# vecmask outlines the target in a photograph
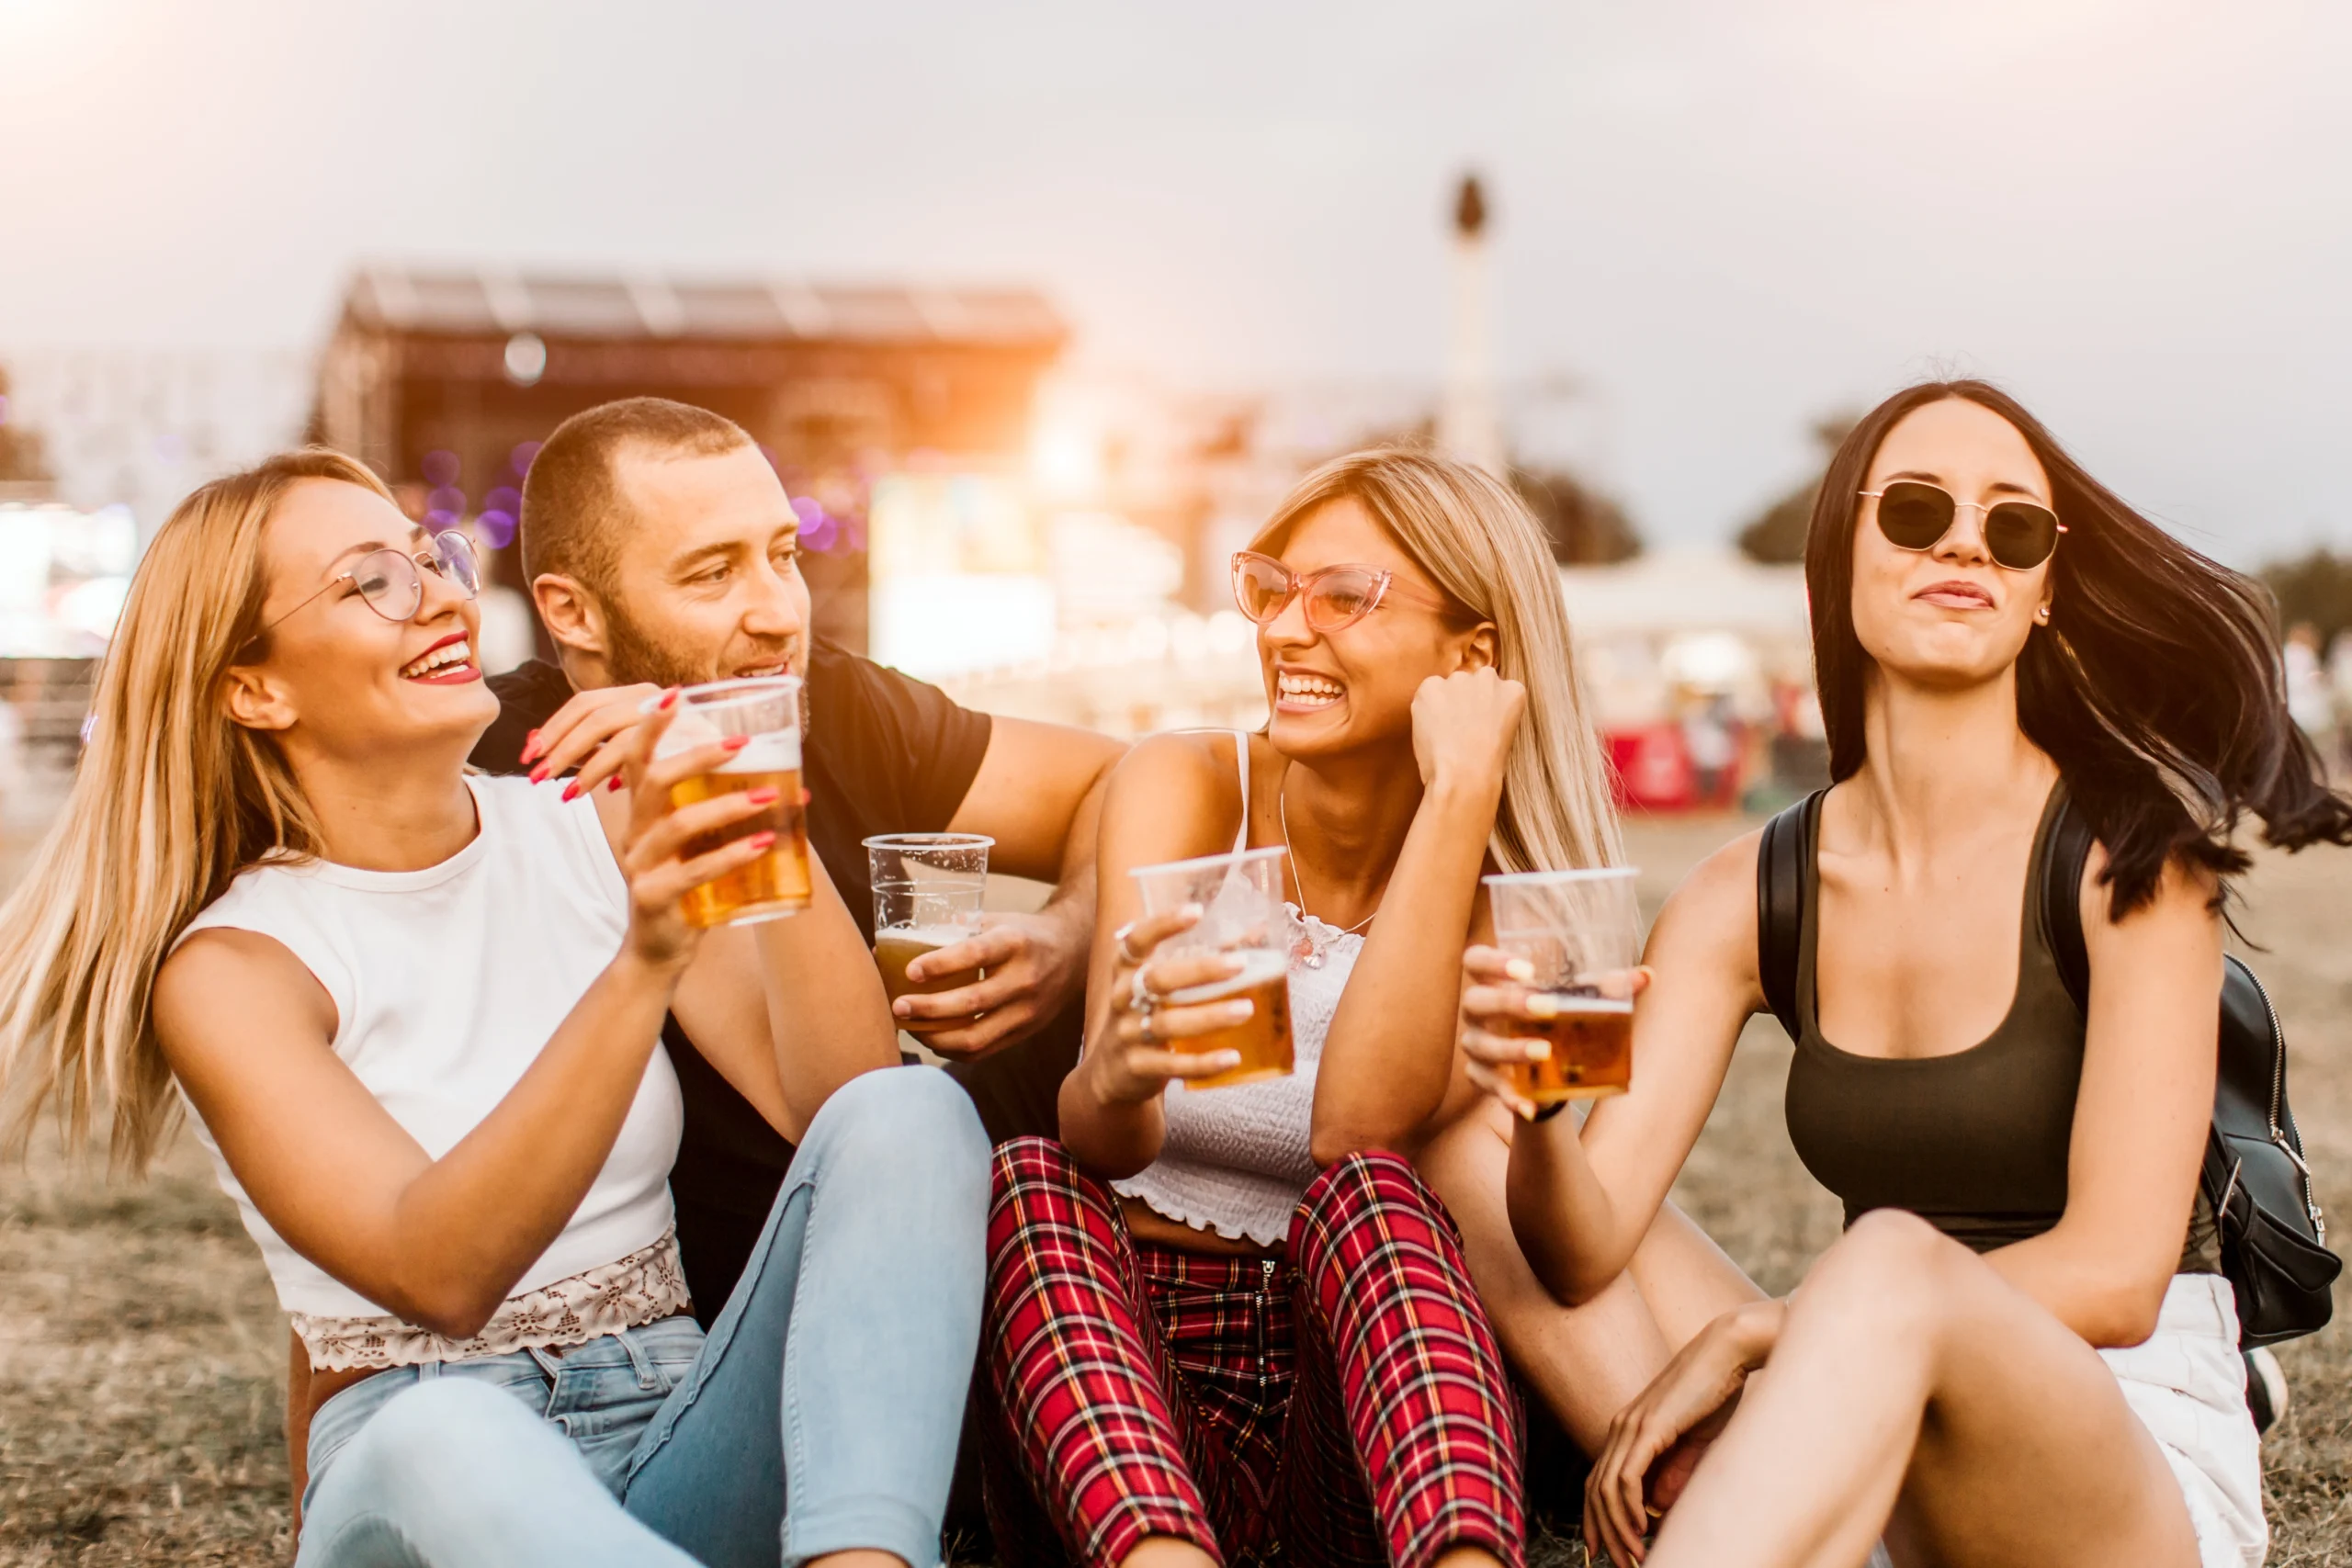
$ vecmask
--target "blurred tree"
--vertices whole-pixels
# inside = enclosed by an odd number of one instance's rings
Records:
[[[40,436],[23,426],[12,417],[11,385],[5,367],[0,367],[0,482],[25,481],[42,481],[52,478],[46,466]]]
[[[2323,648],[2340,631],[2352,629],[2352,558],[2338,557],[2325,548],[2316,548],[2301,559],[2275,562],[2262,569],[2258,575],[2276,597],[2281,628],[2306,622],[2318,629]]]
[[[1744,528],[1737,536],[1737,546],[1749,558],[1767,564],[1795,563],[1803,560],[1806,534],[1820,486],[1819,474],[1777,499]],[[1815,421],[1811,432],[1822,451],[1823,468],[1859,421],[1859,415],[1849,412],[1826,416]]]
[[[1640,554],[1643,545],[1638,533],[1618,502],[1591,490],[1571,473],[1555,469],[1513,468],[1511,483],[1548,535],[1556,561],[1564,565],[1605,565],[1627,559]]]

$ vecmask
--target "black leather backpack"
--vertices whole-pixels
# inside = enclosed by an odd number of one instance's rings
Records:
[[[2325,1228],[2286,1093],[2286,1043],[2274,1010],[2254,972],[2233,955],[2226,955],[2220,1004],[2219,1066],[2213,1116],[2199,1179],[2219,1230],[2223,1271],[2233,1286],[2244,1348],[2267,1345],[2315,1332],[2332,1316],[2331,1287],[2343,1262],[2324,1247]],[[1815,869],[1808,851],[1824,792],[1816,792],[1774,817],[1764,830],[1758,863],[1758,972],[1770,1010],[1792,1037],[1797,1033],[1796,987],[1806,885]],[[2041,921],[2064,982],[2078,1009],[2086,1011],[2089,973],[2077,897],[2093,835],[2070,801],[2064,803],[2042,844]]]

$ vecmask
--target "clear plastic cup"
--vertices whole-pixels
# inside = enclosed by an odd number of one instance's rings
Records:
[[[1229,1087],[1288,1075],[1295,1069],[1288,978],[1290,917],[1283,899],[1283,850],[1278,846],[1133,869],[1147,914],[1160,914],[1197,903],[1204,911],[1198,923],[1161,942],[1153,956],[1204,952],[1238,956],[1244,967],[1233,977],[1175,992],[1169,1001],[1185,1005],[1243,997],[1252,1004],[1249,1020],[1208,1034],[1168,1042],[1170,1049],[1191,1053],[1233,1050],[1241,1056],[1238,1066],[1211,1077],[1184,1080],[1189,1090]]]
[[[987,835],[931,833],[884,835],[865,838],[874,901],[874,952],[890,1002],[909,995],[935,994],[965,987],[983,977],[984,971],[972,969],[916,982],[908,980],[906,968],[915,958],[968,939],[979,931],[986,887],[988,854],[995,840]],[[899,1027],[916,1034],[956,1026],[959,1020],[901,1020]]]
[[[1504,1073],[1520,1094],[1537,1105],[1623,1093],[1630,1087],[1634,973],[1639,962],[1641,926],[1634,868],[1615,867],[1486,876],[1498,946],[1534,966],[1535,1006],[1550,1016],[1506,1022],[1498,1032],[1545,1039],[1552,1048],[1548,1059],[1510,1066]]]
[[[689,891],[682,902],[684,919],[697,927],[751,923],[797,913],[808,908],[811,894],[802,791],[800,747],[800,678],[783,676],[731,680],[685,687],[676,694],[676,713],[656,747],[656,757],[668,757],[735,736],[750,737],[749,743],[714,771],[683,780],[672,787],[673,806],[680,808],[728,794],[769,786],[778,792],[771,807],[714,833],[692,839],[685,852],[691,859],[762,830],[776,833],[775,846],[756,860]],[[651,712],[659,697],[645,705]]]

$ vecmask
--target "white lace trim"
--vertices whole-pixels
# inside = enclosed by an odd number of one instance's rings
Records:
[[[412,1325],[394,1316],[344,1317],[290,1314],[291,1325],[306,1348],[312,1369],[320,1371],[378,1369],[462,1360],[529,1349],[574,1345],[691,1310],[673,1225],[658,1241],[627,1257],[508,1298],[477,1335],[460,1341]]]

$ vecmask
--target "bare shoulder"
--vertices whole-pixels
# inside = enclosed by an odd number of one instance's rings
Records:
[[[1104,806],[1103,832],[1124,844],[1150,845],[1153,853],[1210,852],[1230,842],[1240,811],[1231,735],[1222,731],[1156,734],[1135,744],[1113,769]]]
[[[249,1037],[258,1030],[281,1032],[289,1026],[331,1042],[339,1025],[334,1003],[319,981],[290,950],[272,937],[234,928],[208,928],[188,938],[161,964],[151,989],[151,1014],[158,1041],[176,1069],[183,1053],[204,1051],[212,1041]]]
[[[1702,860],[1669,896],[1653,929],[1652,963],[1702,957],[1713,965],[1730,969],[1754,983],[1758,931],[1756,894],[1758,861],[1762,834],[1760,829],[1741,834]]]
[[[2104,844],[2094,840],[2087,854],[2077,895],[2086,942],[2095,950],[2110,942],[2130,942],[2142,932],[2218,931],[2222,882],[2212,871],[2175,855],[2166,861],[2149,900],[2118,918],[2112,914],[2111,889],[2105,879],[2109,856]]]

